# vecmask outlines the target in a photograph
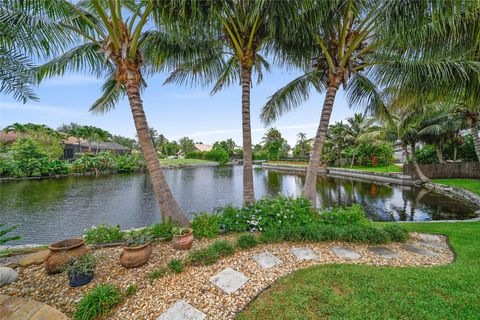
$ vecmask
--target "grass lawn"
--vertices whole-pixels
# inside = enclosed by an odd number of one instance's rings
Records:
[[[480,195],[480,180],[468,179],[432,179],[433,182],[447,185],[455,187],[463,188],[468,190],[479,195]]]
[[[237,319],[243,320],[270,319],[378,319],[480,319],[480,222],[464,223],[421,223],[403,224],[410,231],[446,234],[458,256],[453,264],[434,267],[408,267],[404,268],[351,265],[340,265],[318,266],[298,271],[274,283],[271,288],[260,295]]]
[[[161,164],[161,165],[170,166],[183,166],[199,164],[210,163],[216,163],[213,161],[204,160],[200,159],[159,159]]]
[[[348,169],[353,169],[366,171],[375,172],[402,172],[402,168],[401,167],[397,165],[392,164],[386,167],[384,166],[353,166],[353,168],[350,168],[350,166],[346,167],[343,168]]]

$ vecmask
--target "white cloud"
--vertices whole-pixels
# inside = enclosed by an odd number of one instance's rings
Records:
[[[59,107],[44,105],[29,103],[25,104],[19,103],[5,103],[1,102],[0,105],[0,110],[13,110],[19,112],[26,111],[47,114],[45,115],[64,116],[79,116],[88,115],[88,112],[84,111],[84,112],[71,109],[63,107]]]

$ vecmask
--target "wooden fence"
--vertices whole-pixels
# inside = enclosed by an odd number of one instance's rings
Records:
[[[431,164],[424,164],[418,165],[422,171],[427,177],[431,179],[452,178],[463,178],[480,179],[480,162],[462,162],[458,163],[453,163]],[[419,179],[412,164],[405,164],[403,167],[403,175],[409,175],[417,179]]]

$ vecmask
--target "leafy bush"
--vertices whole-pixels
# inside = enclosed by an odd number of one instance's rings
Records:
[[[98,319],[107,316],[115,305],[121,302],[122,296],[118,289],[112,285],[97,285],[92,291],[84,295],[84,296],[78,305],[75,314],[75,320],[85,320]]]
[[[365,213],[362,207],[357,204],[355,204],[349,207],[337,207],[330,210],[321,212],[319,217],[321,223],[328,224],[343,225],[362,224],[369,223],[369,220],[365,217]]]
[[[217,240],[206,248],[193,250],[189,254],[189,260],[192,265],[210,265],[218,261],[221,257],[230,255],[233,253],[234,249],[230,242],[226,240]]]
[[[153,271],[148,274],[148,277],[153,280],[154,279],[162,277],[166,275],[168,271],[169,270],[165,267],[162,267],[158,269]]]
[[[248,249],[257,246],[259,242],[257,238],[253,235],[249,234],[243,234],[245,235],[240,235],[237,240],[237,246],[242,249]]]
[[[171,222],[167,222],[165,223],[160,223],[154,224],[144,229],[143,231],[148,234],[154,239],[160,239],[171,240],[172,238],[172,229],[174,226]]]
[[[49,176],[59,175],[68,174],[69,172],[70,166],[66,161],[60,160],[53,160],[49,162],[48,162],[44,171],[47,171]]]
[[[102,224],[97,226],[93,226],[90,228],[84,230],[84,240],[86,244],[96,244],[105,243],[118,242],[124,240],[125,236],[121,230],[119,225],[114,226],[105,224]]]
[[[41,176],[45,174],[47,170],[48,158],[47,154],[42,151],[39,144],[31,138],[20,138],[11,147],[12,156],[8,165],[10,175],[18,177]]]
[[[137,247],[142,246],[152,241],[152,237],[149,235],[143,232],[130,232],[126,238],[125,245],[129,247]]]
[[[214,238],[219,234],[220,230],[220,226],[219,217],[216,215],[209,215],[206,213],[198,214],[194,213],[194,218],[191,224],[192,230],[193,228],[194,235],[197,239],[208,238]]]
[[[70,264],[65,265],[62,267],[62,271],[69,273],[75,273],[92,274],[95,270],[98,260],[93,254],[87,254],[77,258],[74,258],[74,261]]]
[[[169,261],[168,266],[172,272],[176,273],[180,273],[184,271],[184,266],[181,260],[177,259],[173,259]]]
[[[408,232],[398,224],[387,224],[383,226],[383,230],[387,233],[392,241],[398,242],[402,242],[407,240],[408,238]]]
[[[135,171],[142,167],[142,164],[138,156],[125,154],[126,155],[119,155],[115,157],[115,167],[118,172],[126,173]]]
[[[417,148],[416,153],[417,162],[421,164],[431,164],[438,163],[439,161],[436,152],[435,147],[431,145],[427,145],[420,149]]]

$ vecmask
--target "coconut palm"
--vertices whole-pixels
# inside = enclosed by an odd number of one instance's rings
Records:
[[[299,149],[300,153],[300,157],[301,155],[302,157],[306,155],[306,153],[310,151],[310,147],[311,139],[308,139],[306,133],[299,132],[297,135],[297,145]]]
[[[160,31],[146,31],[148,23],[153,23],[152,12],[160,13],[167,2],[143,1],[139,2],[118,0],[114,1],[89,0],[77,2],[64,1],[60,4],[65,14],[80,19],[86,27],[80,29],[68,21],[61,24],[65,29],[69,30],[78,37],[78,45],[58,56],[42,66],[40,70],[41,78],[52,76],[61,75],[68,71],[88,71],[93,74],[107,79],[102,88],[102,96],[93,104],[90,111],[102,113],[111,110],[125,94],[128,98],[141,148],[162,215],[162,219],[169,218],[183,225],[188,225],[189,221],[181,210],[173,196],[163,173],[150,135],[141,97],[141,91],[146,86],[144,74],[165,67],[164,63],[171,61],[166,57],[178,56],[181,51],[177,45],[167,41],[168,36]],[[142,48],[150,42],[154,41],[157,48],[157,54],[163,57],[162,61],[156,60],[155,65],[144,59]]]
[[[341,121],[339,122],[335,122],[335,124],[329,126],[329,137],[332,144],[332,152],[336,151],[337,156],[336,156],[340,163],[341,163],[343,149],[344,151],[348,146],[349,140],[348,142],[348,137],[345,132],[345,125]]]
[[[466,32],[464,28],[453,28],[462,23],[465,12],[455,11],[455,4],[449,2],[423,1],[369,1],[338,0],[321,3],[314,1],[305,1],[298,13],[299,18],[304,23],[292,25],[295,30],[275,40],[275,48],[280,60],[287,64],[293,64],[303,69],[305,73],[277,91],[265,105],[261,114],[263,121],[269,124],[308,99],[312,88],[321,93],[326,93],[305,182],[305,194],[315,205],[316,199],[316,180],[322,154],[322,149],[337,92],[342,84],[346,91],[349,104],[362,107],[373,114],[384,117],[388,115],[380,93],[376,86],[388,86],[402,81],[407,76],[429,82],[432,87],[441,82],[464,80],[466,72],[473,65],[467,56],[458,61],[452,58],[452,47],[441,44],[445,35]],[[473,12],[478,8],[477,4],[465,7]]]
[[[186,19],[185,24],[193,27],[196,35],[194,41],[203,43],[202,49],[198,51],[198,57],[180,67],[172,73],[167,82],[184,83],[188,81],[205,85],[215,83],[211,93],[213,94],[230,85],[240,83],[242,90],[241,104],[242,116],[243,158],[243,204],[253,203],[255,199],[254,193],[252,159],[252,146],[250,112],[250,93],[252,85],[252,75],[257,75],[257,83],[262,80],[264,70],[269,71],[269,64],[259,52],[266,47],[273,33],[287,23],[286,17],[293,15],[297,2],[287,1],[263,0],[225,0],[221,1],[204,1],[199,3],[208,7],[198,19]],[[197,2],[191,2],[190,11],[195,11],[199,7]]]
[[[358,147],[361,143],[368,142],[379,136],[381,127],[375,124],[376,119],[357,113],[353,117],[347,118],[347,123],[345,126],[344,133],[349,144],[353,149],[351,161],[351,167],[353,167],[355,162],[355,158]]]

